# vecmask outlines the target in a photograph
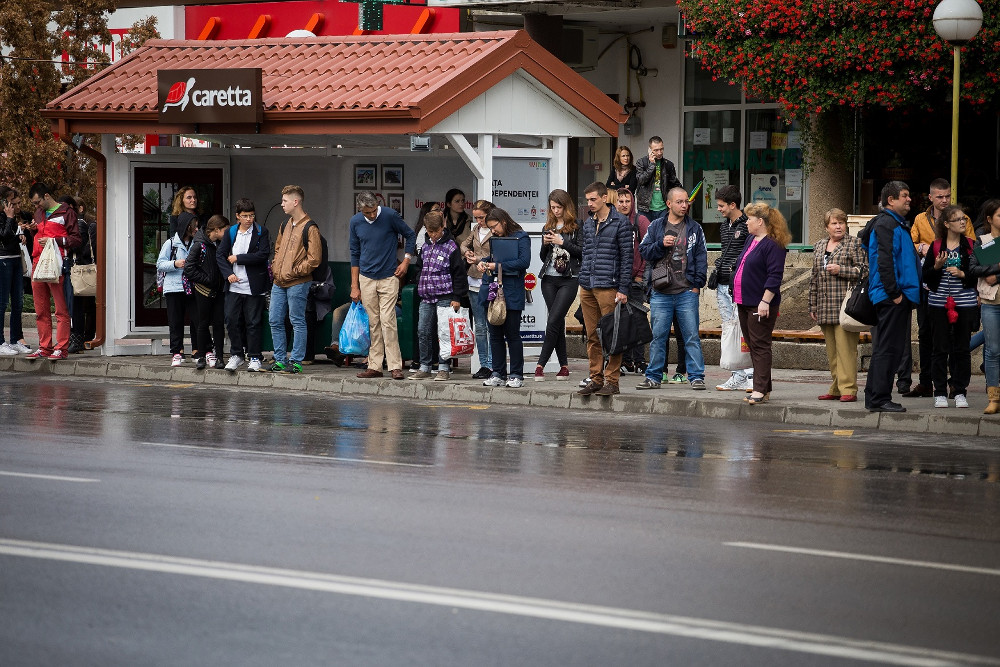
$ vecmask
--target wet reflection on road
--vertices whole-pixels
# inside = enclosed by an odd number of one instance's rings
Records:
[[[972,494],[970,501],[1000,501],[1000,446],[983,439],[792,428],[743,422],[582,412],[543,408],[521,409],[462,404],[449,405],[388,399],[350,400],[315,395],[181,385],[158,386],[131,381],[97,381],[7,375],[0,387],[0,403],[7,432],[51,445],[155,447],[154,443],[184,445],[200,450],[309,456],[346,461],[377,461],[421,465],[446,473],[472,472],[511,479],[511,483],[580,484],[646,484],[655,496],[657,488],[688,489],[698,497],[710,491],[713,500],[754,490],[818,504],[837,498],[898,509],[907,505],[933,507],[943,496]]]

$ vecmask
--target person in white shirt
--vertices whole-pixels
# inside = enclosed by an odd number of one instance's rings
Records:
[[[237,224],[227,229],[219,245],[216,257],[225,286],[225,319],[231,345],[230,356],[225,370],[235,372],[245,361],[249,360],[248,371],[261,371],[261,346],[263,314],[265,307],[265,296],[271,288],[268,266],[270,251],[269,234],[267,228],[256,223],[254,202],[250,199],[240,198],[235,205]]]

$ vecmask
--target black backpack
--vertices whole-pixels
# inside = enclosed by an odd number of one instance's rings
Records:
[[[322,282],[327,278],[328,272],[328,257],[329,259],[328,244],[326,239],[320,232],[321,246],[321,263],[312,273],[312,280],[316,282]],[[313,220],[309,220],[304,226],[302,232],[302,243],[304,248],[308,249],[309,229],[313,226],[319,227]],[[287,220],[281,224],[279,231],[279,236],[283,235],[283,232],[288,222]]]

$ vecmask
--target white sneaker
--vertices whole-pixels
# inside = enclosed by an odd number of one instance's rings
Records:
[[[523,379],[513,376],[512,376],[507,379],[506,383],[506,387],[511,388],[519,388],[523,387]]]
[[[226,371],[232,372],[236,371],[243,362],[243,358],[238,355],[231,355],[225,367]]]
[[[184,358],[182,354],[174,354],[172,358],[171,367],[178,367],[183,364]]]
[[[746,380],[740,378],[734,374],[722,384],[716,386],[717,391],[733,391],[742,390]]]
[[[948,402],[947,396],[935,396],[934,401],[934,408],[945,408],[949,407]]]
[[[591,383],[592,382],[592,378],[588,376],[588,377],[582,380],[578,383],[580,388],[585,387]]]
[[[753,388],[753,377],[748,377],[737,386],[736,391],[741,390],[745,392],[752,392]]]
[[[18,352],[9,345],[5,341],[0,347],[0,355],[5,356],[15,356]]]
[[[966,395],[962,394],[956,394],[955,399],[955,408],[968,408],[969,406]]]
[[[214,352],[208,352],[205,357],[208,368],[215,368],[217,364],[217,358]]]
[[[503,378],[498,375],[493,375],[487,379],[483,382],[483,386],[489,386],[493,387],[504,386],[505,382]]]
[[[251,358],[248,365],[248,371],[253,372],[257,372],[261,371],[261,360],[257,358]]]
[[[32,351],[30,347],[26,345],[19,342],[12,342],[7,345],[12,349],[17,353],[22,354],[27,354]]]

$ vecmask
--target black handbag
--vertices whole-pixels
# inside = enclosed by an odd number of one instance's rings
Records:
[[[707,280],[706,288],[713,290],[717,289],[718,285],[718,270],[714,268]]]
[[[633,347],[651,342],[653,337],[648,317],[649,310],[644,306],[633,302],[617,303],[615,310],[600,319],[598,325],[598,335],[605,355],[619,354]]]
[[[876,325],[878,320],[876,310],[870,299],[868,292],[869,289],[868,278],[866,274],[852,287],[844,305],[844,310],[847,315],[863,324],[872,326]]]
[[[662,291],[670,287],[673,282],[673,273],[669,264],[669,258],[665,257],[656,264],[654,266],[651,273],[651,284],[652,288],[658,291]]]

